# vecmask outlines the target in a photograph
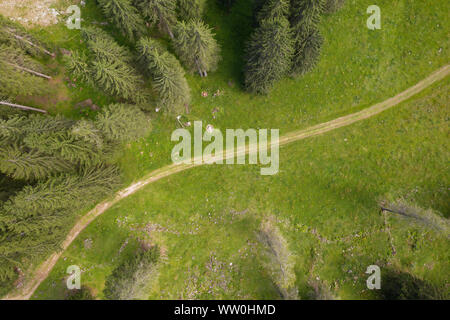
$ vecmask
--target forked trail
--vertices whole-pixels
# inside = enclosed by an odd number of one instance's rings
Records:
[[[27,279],[22,287],[12,294],[6,296],[5,299],[12,299],[16,300],[25,299],[29,299],[38,287],[47,277],[59,258],[74,240],[93,220],[119,201],[141,189],[147,185],[163,178],[200,165],[190,164],[173,164],[153,171],[137,182],[126,188],[116,193],[113,199],[105,201],[99,204],[80,219],[68,234],[62,245],[62,250],[52,255],[37,268],[31,278]],[[335,129],[349,125],[376,115],[403,102],[433,84],[445,78],[450,72],[450,65],[446,65],[412,87],[387,100],[355,113],[351,114],[323,123],[305,129],[294,131],[280,137],[279,142],[280,146],[288,144],[295,141],[300,140],[327,132]],[[225,152],[224,159],[235,156],[234,151]],[[249,147],[237,150],[237,154],[248,153]]]

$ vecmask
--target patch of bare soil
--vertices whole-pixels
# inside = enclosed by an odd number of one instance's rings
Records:
[[[2,0],[0,3],[0,14],[10,18],[12,20],[20,23],[26,26],[34,26],[38,25],[43,26],[48,26],[58,23],[58,17],[61,13],[54,8],[54,5],[60,0]]]

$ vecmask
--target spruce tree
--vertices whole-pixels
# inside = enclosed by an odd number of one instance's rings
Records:
[[[133,7],[131,0],[97,0],[105,16],[115,25],[132,41],[137,37],[139,37],[144,31],[144,23],[142,18],[135,7]]]
[[[311,70],[313,68],[319,57],[322,39],[319,33],[318,28],[320,21],[321,15],[324,9],[324,0],[291,0],[291,11],[290,20],[295,40],[295,56],[293,61],[292,72],[293,75],[300,75]]]
[[[153,87],[158,93],[160,106],[167,109],[172,112],[179,111],[183,105],[190,102],[190,90],[184,75],[184,71],[176,58],[155,41],[149,38],[142,38],[139,42],[137,48],[140,55],[140,61],[144,66],[152,80]]]
[[[71,170],[69,164],[65,161],[45,154],[35,150],[27,151],[25,148],[18,145],[12,145],[0,150],[0,171],[15,179],[33,180],[45,178],[56,172],[62,172]]]
[[[131,52],[123,47],[118,45],[116,42],[108,40],[107,38],[100,38],[95,40],[91,40],[87,42],[87,46],[94,56],[96,60],[120,61],[126,64],[132,61],[133,59]]]
[[[294,56],[293,61],[294,68],[292,73],[295,75],[302,75],[312,70],[319,60],[321,48],[323,43],[323,39],[320,33],[317,29],[313,29],[303,42],[297,44],[297,49]]]
[[[11,117],[7,119],[0,119],[0,141],[4,141],[5,143],[4,145],[13,143],[18,141],[23,134],[23,128],[28,122],[27,118],[23,116],[17,115]]]
[[[106,93],[139,103],[144,103],[147,99],[143,91],[140,90],[142,86],[143,82],[142,78],[135,71],[132,67],[120,61],[113,61],[105,59],[100,59],[92,62],[92,69],[90,74],[91,80]]]
[[[103,30],[99,28],[95,27],[86,27],[81,29],[81,33],[84,40],[86,41],[88,49],[92,52],[97,59],[102,59],[102,58],[114,60],[119,60],[125,63],[129,63],[133,61],[133,56],[130,50],[127,48],[118,44],[113,37]]]
[[[289,27],[289,23],[285,17],[280,19],[266,19],[262,21],[260,27],[255,30],[247,44],[246,53],[247,60],[245,70],[245,83],[247,90],[257,93],[267,93],[274,83],[286,75],[290,69],[292,59],[294,52],[292,35]]]
[[[48,211],[57,211],[69,209],[74,210],[87,205],[106,195],[120,184],[118,169],[113,166],[101,166],[88,169],[84,169],[79,175],[69,174],[65,174],[51,177],[34,185],[28,185],[6,202],[3,207],[3,210],[10,218],[3,217],[3,222],[9,219],[8,226],[8,230],[16,230],[17,223],[33,216],[45,215]]]
[[[281,19],[286,18],[289,14],[289,9],[290,7],[289,0],[267,0],[264,4],[260,11],[257,13],[259,24],[262,20],[269,19]]]
[[[176,25],[174,34],[175,34],[174,44],[177,54],[182,61],[192,71],[197,71],[202,77],[206,77],[208,71],[212,71],[216,69],[220,58],[220,49],[210,28],[201,21],[195,20],[196,21],[184,22],[180,22]]]
[[[157,25],[161,31],[165,32],[173,39],[174,37],[172,32],[172,28],[176,21],[176,0],[136,0],[137,4],[145,18],[147,18],[152,25]]]
[[[26,187],[6,202],[0,213],[0,281],[14,278],[14,268],[37,258],[41,259],[46,255],[58,249],[61,242],[64,238],[73,222],[76,210],[90,205],[99,199],[109,194],[120,185],[120,181],[117,168],[101,166],[86,169],[78,175],[63,175],[50,177],[48,180],[39,182],[35,185]]]
[[[56,158],[64,159],[65,161],[70,162],[73,166],[77,166],[81,165],[86,166],[92,166],[98,164],[101,160],[102,150],[97,148],[95,144],[79,139],[67,132],[58,132],[54,133],[32,133],[25,137],[23,141],[28,148],[50,155]]]
[[[145,135],[151,128],[150,120],[146,116],[137,106],[122,104],[112,104],[102,109],[102,112],[98,114],[95,122],[96,126],[100,129],[108,141],[125,141],[134,140]]]
[[[70,135],[78,139],[82,140],[94,146],[96,149],[101,150],[104,148],[105,144],[103,140],[101,131],[96,127],[93,122],[86,120],[79,120],[70,130]]]
[[[90,72],[90,67],[88,63],[88,59],[86,55],[82,52],[73,51],[70,55],[64,57],[64,62],[66,69],[73,78],[80,80],[86,83],[91,83]]]

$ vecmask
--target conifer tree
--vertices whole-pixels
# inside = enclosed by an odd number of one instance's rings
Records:
[[[323,13],[324,5],[324,0],[291,0],[291,8],[290,21],[296,40],[302,40],[308,36],[313,30],[318,28],[320,22],[321,14]]]
[[[132,4],[131,0],[97,0],[105,16],[115,25],[132,41],[137,37],[139,37],[144,31],[144,23],[136,8]]]
[[[179,19],[186,22],[193,20],[199,20],[202,18],[205,6],[205,0],[177,0],[177,11]]]
[[[91,83],[90,72],[90,68],[88,62],[88,58],[83,52],[73,51],[70,55],[64,56],[64,61],[66,69],[71,76],[82,81],[86,83]]]
[[[68,163],[62,160],[34,150],[29,151],[17,145],[12,145],[0,150],[0,171],[15,179],[19,179],[32,180],[45,178],[56,172],[62,172],[70,170]]]
[[[177,111],[182,106],[190,102],[190,90],[184,75],[184,71],[176,58],[155,41],[149,38],[142,38],[139,42],[137,48],[140,55],[140,59],[152,80],[153,87],[157,92],[159,96],[159,102],[160,106],[166,108],[170,111]]]
[[[101,166],[85,170],[78,175],[64,175],[51,177],[45,181],[39,182],[35,185],[26,187],[6,202],[0,213],[0,280],[7,280],[14,277],[14,268],[31,259],[40,258],[58,249],[59,245],[73,222],[75,210],[91,205],[98,199],[107,195],[120,185],[120,181],[117,168]]]
[[[87,42],[87,46],[94,56],[96,60],[105,60],[113,62],[114,61],[120,61],[126,64],[132,61],[133,57],[130,51],[123,47],[119,45],[114,41],[111,41],[107,38],[99,38],[95,40],[91,40]]]
[[[95,126],[93,122],[86,120],[79,120],[70,130],[70,135],[78,139],[80,139],[96,147],[96,149],[101,150],[103,149],[105,145],[102,136],[101,131]]]
[[[81,29],[81,33],[83,38],[86,42],[89,49],[94,54],[97,59],[103,58],[123,61],[124,63],[128,63],[133,61],[133,56],[130,50],[127,48],[118,44],[113,37],[103,30],[99,28],[90,26],[92,27],[85,27]]]
[[[321,15],[324,9],[324,0],[291,0],[291,11],[290,20],[295,40],[295,55],[293,61],[292,74],[296,75],[300,75],[310,71],[317,61],[319,57],[322,39],[319,33],[318,28]]]
[[[137,4],[145,18],[147,18],[152,25],[157,25],[161,31],[166,32],[173,40],[174,36],[172,32],[172,28],[176,21],[176,0],[136,0]]]
[[[289,14],[289,9],[290,7],[289,0],[267,0],[264,4],[260,11],[257,13],[259,24],[262,20],[269,19],[281,19],[286,18]]]
[[[69,174],[65,174],[51,177],[34,185],[29,185],[25,187],[4,204],[3,211],[10,218],[3,217],[4,224],[9,218],[8,227],[9,230],[16,230],[17,223],[31,216],[45,215],[47,211],[55,211],[69,209],[73,210],[84,206],[106,195],[120,184],[118,169],[113,166],[101,166],[88,169],[84,169],[79,175]]]
[[[97,116],[95,124],[102,132],[108,141],[121,141],[134,140],[145,135],[151,128],[150,120],[146,116],[137,106],[122,104],[111,104],[103,109]]]
[[[61,115],[57,115],[53,117],[49,116],[45,116],[34,114],[27,117],[27,124],[23,128],[23,134],[37,133],[41,133],[58,132],[62,131],[67,130],[75,124],[75,121],[67,118]]]
[[[81,139],[76,139],[76,137],[67,132],[58,132],[54,133],[32,133],[25,137],[23,141],[28,148],[59,158],[71,163],[74,166],[82,165],[87,166],[92,166],[98,164],[101,160],[102,150],[97,148],[96,145]]]
[[[6,144],[11,144],[19,140],[23,133],[23,128],[28,122],[27,118],[23,116],[18,115],[7,118],[9,119],[0,119],[0,141],[4,141],[6,146]]]
[[[206,77],[208,71],[214,71],[217,67],[220,57],[219,53],[220,49],[210,28],[201,21],[195,20],[196,21],[184,22],[178,22],[174,31],[175,36],[174,43],[175,49],[179,57],[191,71],[198,71],[201,77]]]
[[[122,97],[125,99],[138,103],[142,103],[146,101],[146,98],[144,94],[140,89],[143,83],[142,78],[128,65],[120,61],[113,61],[105,59],[100,59],[92,62],[92,69],[90,75],[92,81],[104,91],[109,94],[116,96]]]
[[[320,55],[320,51],[323,43],[323,39],[320,33],[317,29],[313,29],[309,35],[304,39],[304,41],[298,44],[297,50],[295,53],[293,61],[294,66],[293,73],[295,75],[302,75],[312,70],[317,63],[319,59]]]
[[[266,19],[262,21],[260,27],[255,30],[247,44],[246,53],[247,60],[245,70],[245,84],[247,89],[252,92],[259,93],[267,93],[276,81],[280,79],[287,74],[291,66],[291,62],[294,52],[292,35],[289,27],[289,23],[285,17],[280,19]]]

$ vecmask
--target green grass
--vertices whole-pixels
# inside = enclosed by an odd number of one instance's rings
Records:
[[[314,285],[338,298],[377,298],[376,293],[365,288],[367,265],[378,264],[384,272],[392,271],[408,273],[447,294],[449,260],[447,236],[388,215],[388,220],[397,254],[392,255],[388,234],[378,206],[379,199],[406,199],[409,203],[436,210],[449,217],[448,190],[449,176],[446,163],[449,156],[447,93],[450,87],[449,78],[409,101],[368,120],[312,138],[294,143],[281,149],[280,174],[272,176],[260,176],[258,166],[206,166],[193,169],[154,183],[118,203],[86,228],[59,261],[48,278],[36,291],[34,299],[60,298],[66,266],[76,264],[87,270],[82,276],[82,283],[94,289],[100,299],[105,279],[120,259],[126,259],[128,247],[119,255],[119,249],[126,240],[136,237],[161,245],[166,258],[162,260],[158,281],[149,293],[150,299],[205,298],[252,298],[265,299],[278,297],[263,257],[256,235],[261,219],[268,216],[276,217],[277,224],[289,244],[289,249],[295,258],[296,286],[302,299],[314,298]],[[83,249],[83,241],[88,238],[93,240],[93,249]],[[159,225],[158,230],[148,233],[142,230],[150,224]],[[208,269],[212,257],[217,259],[215,272]],[[327,239],[332,243],[319,242],[317,235]]]
[[[448,177],[446,173],[448,131],[441,122],[449,116],[442,107],[448,103],[440,90],[438,99],[425,101],[430,111],[423,110],[423,105],[405,104],[378,117],[326,135],[297,143],[282,149],[280,174],[273,177],[260,177],[258,167],[223,166],[198,168],[157,182],[118,204],[89,226],[71,247],[36,293],[35,298],[61,298],[63,293],[62,284],[67,264],[78,263],[88,270],[82,277],[101,297],[104,280],[119,260],[133,249],[133,241],[119,256],[118,251],[124,240],[140,233],[128,229],[151,221],[178,231],[180,235],[164,232],[153,232],[149,238],[165,247],[168,259],[162,267],[158,285],[148,294],[150,298],[186,298],[186,289],[196,276],[199,284],[211,284],[216,288],[221,286],[214,281],[217,276],[204,268],[212,254],[225,265],[218,269],[230,287],[211,292],[201,287],[199,297],[246,298],[274,298],[276,292],[265,266],[254,233],[263,215],[274,215],[283,220],[278,223],[296,256],[297,287],[302,298],[309,298],[314,280],[340,297],[370,297],[371,293],[364,291],[364,267],[375,262],[412,273],[437,285],[444,284],[448,258],[446,241],[428,232],[422,234],[414,252],[402,246],[410,234],[398,231],[396,242],[402,249],[398,257],[390,257],[386,234],[378,231],[384,226],[375,204],[379,197],[392,198],[405,197],[425,208],[433,208],[448,216]],[[320,62],[312,72],[302,78],[281,80],[266,97],[246,94],[242,89],[243,48],[252,30],[251,1],[239,0],[229,14],[224,13],[210,0],[204,20],[214,29],[222,49],[222,61],[217,71],[204,78],[187,75],[193,98],[187,118],[213,124],[217,128],[279,128],[282,134],[354,112],[393,96],[416,83],[449,61],[448,19],[449,3],[445,1],[378,1],[382,16],[382,30],[372,31],[366,28],[368,0],[349,1],[340,12],[323,18],[320,28],[325,40]],[[117,156],[127,183],[138,179],[150,171],[170,162],[170,134],[177,126],[175,118],[153,113],[153,132],[146,138],[126,145]],[[76,118],[84,116],[71,106],[90,97],[100,107],[114,100],[93,88],[82,85],[75,88],[59,88],[67,91],[68,99],[53,105],[32,104]],[[79,32],[59,25],[34,31],[56,48],[76,49],[81,47]],[[354,251],[341,252],[352,247],[351,243],[339,243],[323,246],[307,231],[308,226],[327,238],[335,239],[364,230],[375,231],[373,235],[355,244]],[[82,12],[83,24],[106,20],[90,0]],[[106,26],[121,43],[130,45],[112,26]],[[84,250],[82,240],[93,238],[93,249]],[[248,214],[232,219],[230,212],[247,210]],[[124,227],[118,227],[115,218],[129,218]],[[219,109],[217,119],[211,118],[214,107]],[[199,235],[188,234],[198,226]],[[210,94],[207,98],[200,97],[203,90]],[[426,267],[434,262],[431,272]],[[223,94],[214,97],[218,89]]]

